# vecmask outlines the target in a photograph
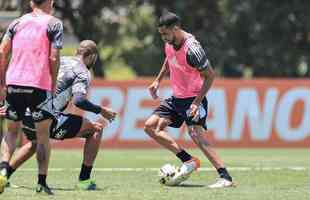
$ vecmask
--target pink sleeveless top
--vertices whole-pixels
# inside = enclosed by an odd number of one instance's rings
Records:
[[[199,71],[188,64],[186,57],[189,46],[193,39],[195,40],[194,36],[190,35],[185,41],[181,48],[179,50],[175,50],[171,44],[165,43],[165,49],[166,57],[170,72],[170,81],[173,92],[173,96],[177,98],[183,98],[194,97],[198,95],[202,87],[203,79],[200,75]]]
[[[45,14],[35,15],[32,13],[25,15],[21,17],[17,27],[15,35],[13,36],[12,45],[12,55],[11,59],[6,75],[6,85],[10,85],[27,86],[41,89],[51,91],[52,87],[52,80],[49,60],[50,50],[50,42],[47,34],[48,24],[52,16]]]

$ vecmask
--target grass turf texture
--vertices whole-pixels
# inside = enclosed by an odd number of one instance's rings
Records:
[[[310,150],[306,149],[223,149],[218,151],[228,167],[232,167],[231,174],[238,185],[236,188],[230,188],[214,190],[207,189],[207,185],[213,183],[217,177],[216,171],[212,169],[210,164],[198,150],[188,150],[194,155],[198,156],[202,161],[202,166],[211,170],[195,172],[188,181],[181,186],[177,187],[166,187],[159,184],[158,181],[157,171],[153,168],[160,168],[164,163],[180,164],[178,160],[170,153],[164,150],[142,150],[101,150],[98,156],[93,174],[98,186],[98,191],[77,191],[74,187],[77,181],[82,155],[82,150],[67,151],[59,150],[53,150],[50,165],[50,170],[48,180],[49,185],[54,189],[55,196],[51,197],[35,193],[34,189],[36,185],[36,162],[34,158],[29,161],[18,171],[12,177],[10,182],[21,187],[17,188],[6,188],[5,192],[0,196],[0,200],[30,200],[48,199],[71,200],[82,200],[86,199],[91,200],[99,199],[120,200],[167,200],[196,199],[223,200],[227,199],[232,200],[294,200],[296,199],[305,200],[310,198]],[[292,169],[292,167],[304,167],[300,170]]]

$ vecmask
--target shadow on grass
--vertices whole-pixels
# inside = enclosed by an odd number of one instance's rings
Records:
[[[50,187],[52,191],[83,191],[87,192],[98,191],[104,191],[108,189],[108,187],[102,187],[104,188],[97,187],[96,190],[81,190],[77,189],[74,187],[69,188],[63,187]],[[15,185],[11,184],[11,186],[6,189],[23,189],[35,191],[36,189],[36,187],[33,187],[21,185]]]
[[[193,188],[197,187],[197,188],[201,187],[205,187],[205,185],[201,184],[194,184],[188,183],[185,183],[181,184],[177,186],[172,186],[174,187],[178,187],[189,188]]]

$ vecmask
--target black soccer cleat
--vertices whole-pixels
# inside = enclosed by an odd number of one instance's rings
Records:
[[[38,184],[36,188],[36,192],[38,193],[42,193],[43,192],[49,195],[54,195],[54,194],[50,188],[49,189],[48,185],[44,185],[46,186],[39,184]]]

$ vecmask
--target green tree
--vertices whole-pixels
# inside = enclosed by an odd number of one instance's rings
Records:
[[[99,43],[105,53],[104,57],[105,63],[110,63],[116,60],[123,62],[130,66],[140,75],[152,74],[152,62],[149,62],[151,57],[152,58],[158,54],[158,49],[153,44],[153,33],[154,31],[152,11],[151,7],[146,5],[143,0],[139,2],[127,0],[122,1],[110,0],[91,0],[93,1],[82,0],[78,2],[70,0],[62,0],[56,7],[63,19],[69,22],[73,29],[73,32],[80,40],[85,39],[91,39]]]
[[[228,36],[226,40],[232,53],[228,61],[231,63],[241,63],[253,66],[254,71],[256,76],[300,76],[298,69],[301,61],[305,61],[309,63],[310,37],[310,13],[307,11],[310,5],[310,1],[304,0],[288,0],[282,1],[278,0],[270,1],[248,0],[228,0],[225,5],[225,23]]]
[[[222,14],[220,7],[220,1],[216,0],[208,0],[200,1],[202,0],[180,1],[151,0],[150,2],[155,6],[156,10],[156,14],[157,18],[161,15],[164,10],[168,10],[177,13],[181,17],[182,21],[182,25],[185,30],[189,32],[194,34],[199,41],[200,41],[207,52],[209,58],[214,66],[218,67],[222,66],[226,55],[223,51],[225,51],[225,41],[226,33],[223,26],[224,24]]]

